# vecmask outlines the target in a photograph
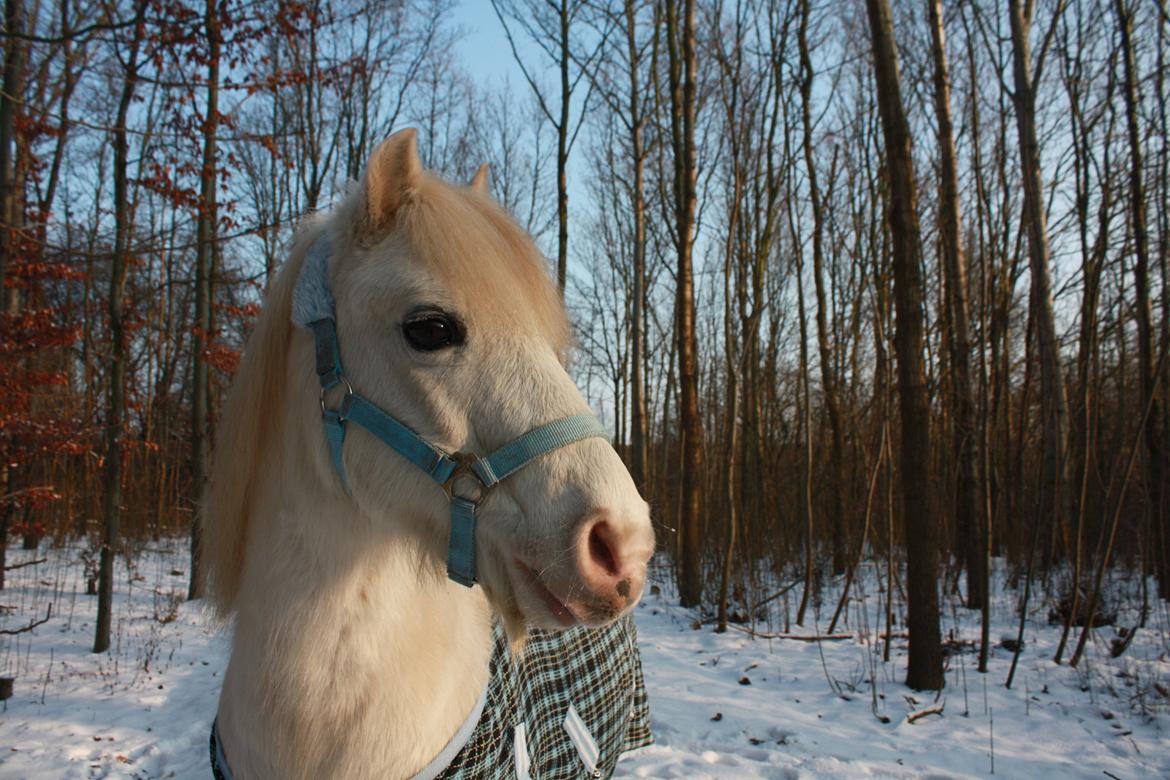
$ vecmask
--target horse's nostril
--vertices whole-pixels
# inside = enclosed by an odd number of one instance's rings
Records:
[[[569,581],[567,606],[580,621],[590,625],[601,625],[615,619],[634,604],[641,594],[646,574],[647,549],[654,545],[649,523],[634,515],[626,515],[604,508],[588,513],[577,529],[574,544],[576,577]]]
[[[613,530],[607,521],[602,520],[593,525],[589,532],[588,544],[591,563],[608,575],[615,576],[619,573],[619,565],[614,552],[614,545]]]

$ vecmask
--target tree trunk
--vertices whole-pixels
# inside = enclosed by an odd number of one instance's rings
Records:
[[[977,442],[976,419],[970,368],[970,351],[967,259],[963,253],[961,239],[961,206],[958,191],[958,177],[951,111],[951,85],[947,57],[941,0],[928,0],[934,67],[934,98],[940,152],[939,225],[942,247],[942,263],[946,284],[952,331],[951,348],[953,420],[953,451],[958,471],[956,518],[967,574],[967,607],[980,610],[986,597],[987,580],[982,529],[977,510]]]
[[[741,190],[741,177],[737,158],[732,160],[736,170],[734,177],[734,189],[730,211],[726,246],[723,284],[724,298],[725,384],[725,422],[726,438],[725,449],[726,471],[720,476],[724,477],[727,527],[722,561],[717,610],[717,634],[727,631],[729,590],[738,528],[736,479],[737,475],[738,444],[737,433],[739,405],[738,370],[732,314],[732,287],[730,282],[735,254],[734,232],[737,228]]]
[[[1012,96],[1015,108],[1023,181],[1023,217],[1028,232],[1031,279],[1031,303],[1034,308],[1036,341],[1040,360],[1044,474],[1042,495],[1044,499],[1037,522],[1054,521],[1054,530],[1067,531],[1071,498],[1069,487],[1073,483],[1067,472],[1068,434],[1068,409],[1059,339],[1056,335],[1050,265],[1050,252],[1047,234],[1040,155],[1035,123],[1035,97],[1029,36],[1034,6],[1029,2],[1026,10],[1019,0],[1011,0],[1009,16],[1011,25],[1014,89]]]
[[[830,492],[830,516],[832,539],[832,562],[834,575],[844,573],[847,563],[847,544],[844,522],[844,502],[845,480],[842,424],[828,323],[828,306],[824,281],[824,214],[815,163],[812,128],[811,95],[814,75],[807,37],[810,12],[810,0],[802,0],[798,39],[801,67],[800,87],[803,136],[802,144],[806,166],[813,221],[813,278],[817,309],[816,314],[817,338],[823,394],[830,427],[833,482]]]
[[[1138,369],[1142,408],[1150,407],[1144,438],[1146,450],[1147,517],[1151,528],[1164,532],[1163,520],[1160,516],[1165,474],[1163,443],[1161,439],[1162,409],[1154,393],[1157,383],[1154,368],[1149,249],[1147,228],[1146,195],[1143,179],[1143,154],[1139,116],[1141,100],[1138,90],[1139,81],[1133,43],[1133,8],[1127,8],[1124,0],[1115,0],[1124,66],[1125,113],[1130,151],[1130,211],[1135,259],[1134,275],[1135,287],[1134,309],[1137,321],[1138,339]],[[1163,558],[1159,574],[1159,591],[1163,598],[1170,596],[1170,567]]]
[[[133,34],[126,60],[123,87],[112,135],[114,162],[114,200],[115,234],[108,297],[111,352],[108,385],[108,404],[105,431],[106,442],[103,503],[104,531],[99,563],[98,605],[93,652],[98,653],[108,650],[110,642],[114,571],[113,567],[118,538],[122,497],[122,438],[125,414],[125,375],[127,350],[123,301],[130,258],[131,208],[128,190],[128,150],[126,122],[138,81],[138,50],[145,33],[144,14],[147,0],[138,0]]]
[[[569,118],[571,95],[571,88],[569,70],[571,60],[569,15],[568,0],[561,0],[559,12],[560,30],[560,87],[561,91],[560,112],[560,120],[557,126],[558,136],[557,169],[558,217],[558,237],[557,278],[558,288],[563,299],[566,285],[568,241],[568,209],[567,166],[569,143]]]
[[[23,0],[5,0],[5,16],[4,29],[10,33],[5,45],[3,87],[0,91],[0,308],[7,309],[6,277],[15,254],[17,229],[22,220],[17,208],[20,201],[13,163],[12,147],[16,139],[16,124],[17,106],[23,98],[24,63],[25,45],[21,37],[25,20]]]
[[[192,375],[192,505],[199,507],[205,485],[210,437],[208,423],[210,395],[209,375],[205,352],[211,340],[211,271],[217,228],[217,199],[216,140],[219,120],[218,95],[221,37],[219,15],[215,0],[207,0],[205,10],[205,26],[208,43],[207,104],[203,127],[204,143],[201,175],[200,210],[197,228],[197,248],[195,280],[195,320],[193,349],[194,359]],[[200,527],[196,511],[191,527],[191,564],[188,599],[202,597]]]
[[[17,106],[24,96],[24,42],[17,36],[22,33],[24,24],[23,0],[5,0],[4,15],[4,29],[11,33],[5,45],[3,87],[0,91],[0,314],[9,312],[6,278],[17,251],[17,238],[22,221],[22,210],[18,205],[21,201],[16,173],[14,169],[12,149],[15,139]],[[8,521],[15,508],[8,497],[17,481],[9,457],[0,458],[0,499],[6,503],[0,510],[3,515],[0,543],[0,588],[3,587],[3,568],[6,560]]]
[[[636,487],[645,494],[648,464],[647,437],[647,408],[645,384],[645,261],[646,239],[645,198],[645,153],[643,135],[644,113],[641,106],[642,97],[639,82],[640,54],[636,38],[636,19],[637,7],[634,0],[626,0],[624,10],[626,22],[627,52],[629,67],[629,98],[631,149],[633,155],[634,175],[632,202],[634,225],[631,358],[630,363],[631,386],[630,393],[631,419],[630,443],[631,453],[631,471]]]
[[[1158,178],[1160,186],[1159,205],[1156,209],[1159,225],[1159,260],[1162,294],[1162,314],[1160,326],[1160,353],[1170,351],[1170,122],[1167,115],[1165,86],[1168,67],[1166,60],[1167,31],[1170,21],[1167,0],[1159,0],[1155,87],[1159,133],[1163,139],[1159,153]],[[1168,496],[1162,491],[1160,505],[1156,507],[1158,521],[1155,536],[1159,545],[1153,552],[1160,562],[1159,574],[1159,596],[1170,600],[1170,509],[1167,505]],[[1170,363],[1164,360],[1160,381],[1162,396],[1162,422],[1161,437],[1163,445],[1170,440],[1170,415],[1166,408],[1166,400],[1170,395]],[[1163,450],[1161,479],[1164,486],[1170,480],[1170,456]]]
[[[680,600],[683,606],[699,606],[702,594],[701,545],[702,495],[702,421],[699,413],[697,351],[692,259],[696,213],[697,187],[695,139],[696,66],[695,0],[684,0],[684,16],[680,30],[678,15],[678,0],[667,0],[666,20],[670,76],[671,124],[674,158],[675,231],[678,261],[677,276],[676,318],[680,396],[680,429],[682,441],[682,478],[679,529],[681,535]]]
[[[802,466],[802,511],[805,541],[804,550],[804,584],[801,600],[798,607],[796,623],[802,626],[815,581],[813,487],[814,460],[811,406],[810,374],[811,370],[808,349],[808,321],[803,278],[804,269],[803,254],[798,246],[795,251],[797,265],[795,282],[797,289],[800,341],[799,346],[799,394],[800,421],[798,431],[802,430],[804,435]],[[797,236],[795,221],[792,216],[791,195],[789,201],[789,216],[792,235]]]
[[[907,555],[910,645],[907,684],[910,688],[938,690],[944,686],[937,594],[938,553],[935,522],[930,501],[930,414],[923,358],[924,340],[923,283],[920,265],[921,254],[910,130],[901,99],[896,46],[888,0],[866,0],[871,32],[879,112],[883,129],[890,190],[890,226],[892,237],[896,324],[895,338],[901,417],[901,463]]]
[[[1100,281],[1109,244],[1110,222],[1113,210],[1113,185],[1110,176],[1102,176],[1098,186],[1098,231],[1095,239],[1090,245],[1089,226],[1091,192],[1092,154],[1102,154],[1102,171],[1111,171],[1111,133],[1105,134],[1101,149],[1095,152],[1082,109],[1082,92],[1086,87],[1076,71],[1081,67],[1079,39],[1076,43],[1076,69],[1065,76],[1069,107],[1070,133],[1073,141],[1077,223],[1082,259],[1082,293],[1076,374],[1076,405],[1070,419],[1070,468],[1077,476],[1079,487],[1073,542],[1070,589],[1071,599],[1054,659],[1057,664],[1061,663],[1071,629],[1081,608],[1080,600],[1084,553],[1084,535],[1087,518],[1099,515],[1094,501],[1091,509],[1089,488],[1092,480],[1093,446],[1095,439],[1096,400],[1092,391],[1093,383],[1092,368],[1097,352]],[[1111,102],[1114,86],[1114,69],[1109,68],[1107,99]]]

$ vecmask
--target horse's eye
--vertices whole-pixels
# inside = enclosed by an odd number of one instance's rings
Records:
[[[417,350],[428,352],[462,344],[464,339],[463,330],[459,322],[448,315],[440,312],[425,312],[408,320],[402,325],[404,336],[411,347]]]

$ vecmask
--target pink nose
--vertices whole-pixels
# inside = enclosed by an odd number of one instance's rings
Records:
[[[577,566],[584,590],[574,612],[587,623],[604,622],[615,618],[638,600],[644,586],[647,562],[654,550],[653,534],[648,523],[621,522],[607,511],[603,510],[592,514],[582,527],[576,548]]]

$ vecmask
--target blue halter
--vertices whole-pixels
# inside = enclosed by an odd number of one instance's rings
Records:
[[[321,412],[332,462],[345,489],[350,490],[342,456],[347,423],[352,422],[364,428],[440,485],[448,496],[451,509],[451,525],[447,563],[448,578],[470,588],[476,583],[475,544],[476,511],[490,489],[540,456],[583,439],[609,436],[594,415],[568,416],[533,429],[484,457],[468,453],[450,454],[427,441],[391,415],[356,392],[344,375],[335,321],[335,307],[328,279],[328,263],[332,249],[327,237],[321,237],[309,250],[294,293],[293,322],[312,331],[315,339],[316,371],[320,384]],[[479,482],[472,495],[457,494],[455,485],[464,476]],[[326,405],[326,392],[342,385],[346,392],[336,409]]]

